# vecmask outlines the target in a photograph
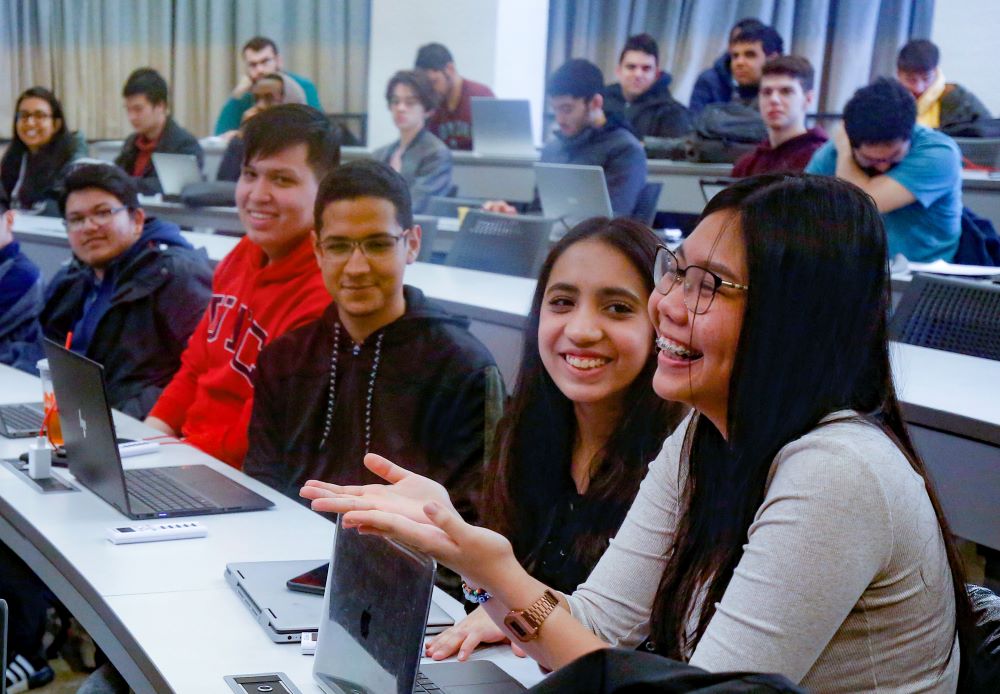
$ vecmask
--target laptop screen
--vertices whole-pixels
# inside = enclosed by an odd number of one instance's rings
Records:
[[[420,661],[424,629],[431,601],[435,568],[433,559],[378,537],[362,535],[355,530],[346,530],[338,525],[313,670],[314,678],[324,691],[334,694],[411,693]]]

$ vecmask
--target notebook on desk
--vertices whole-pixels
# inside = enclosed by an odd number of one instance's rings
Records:
[[[424,628],[430,608],[436,564],[432,558],[399,544],[371,535],[361,535],[355,530],[346,530],[338,524],[324,602],[313,671],[314,679],[326,694],[438,692],[445,694],[510,694],[523,691],[524,687],[493,663],[484,660],[420,665]]]
[[[123,469],[110,407],[107,398],[102,366],[46,338],[44,345],[50,366],[70,472],[79,482],[132,520],[261,510],[273,506],[272,502],[205,465],[194,465],[128,470]]]

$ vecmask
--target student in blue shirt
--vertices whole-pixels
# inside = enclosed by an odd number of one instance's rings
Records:
[[[909,93],[898,81],[882,78],[870,85],[859,89],[844,108],[844,127],[835,133],[834,138],[816,152],[806,169],[807,173],[835,175],[860,187],[874,199],[883,218],[888,238],[890,258],[900,253],[910,261],[929,262],[940,259],[951,261],[958,247],[962,206],[961,189],[961,157],[953,139],[938,132],[916,124],[916,103]]]

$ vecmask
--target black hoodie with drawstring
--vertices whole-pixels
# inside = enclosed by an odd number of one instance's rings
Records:
[[[335,326],[339,323],[336,305],[331,303],[321,318],[275,339],[259,356],[254,378],[255,398],[249,430],[249,448],[242,470],[297,501],[299,488],[310,478],[344,485],[383,482],[363,467],[367,421],[371,429],[370,451],[443,484],[450,493],[458,511],[468,520],[473,520],[473,498],[480,484],[484,458],[484,443],[501,405],[502,389],[494,359],[486,347],[468,331],[468,319],[448,313],[414,287],[404,286],[405,314],[356,346],[341,323],[336,372],[336,389],[329,436],[322,442],[327,416]],[[372,387],[370,416],[366,415],[368,388]],[[375,354],[380,335],[382,344],[376,369]]]

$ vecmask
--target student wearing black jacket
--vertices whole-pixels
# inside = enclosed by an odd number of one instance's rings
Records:
[[[0,211],[8,209],[21,209],[49,216],[57,215],[57,187],[71,162],[87,155],[87,145],[81,134],[67,130],[61,104],[52,92],[42,87],[32,87],[21,94],[17,101],[12,129],[13,138],[0,162]]]
[[[71,349],[105,366],[109,401],[113,407],[139,419],[145,417],[180,365],[180,356],[207,305],[211,292],[211,268],[204,252],[193,250],[173,223],[146,217],[138,204],[133,180],[110,164],[80,164],[66,177],[66,193],[61,205],[67,219],[69,241],[75,257],[50,280],[39,320],[43,335],[62,344],[72,330]],[[34,360],[43,356],[38,344],[34,354],[16,365],[27,371],[34,371]]]
[[[628,38],[622,52],[615,72],[620,82],[606,86],[604,93],[604,109],[606,114],[614,114],[628,122],[637,137],[681,137],[692,131],[693,125],[688,109],[674,99],[669,89],[672,78],[670,74],[659,70],[657,42],[648,34],[640,34]]]
[[[469,332],[467,319],[449,314],[415,288],[403,285],[404,269],[419,253],[420,229],[412,220],[408,184],[386,164],[361,160],[335,169],[321,184],[315,207],[315,252],[333,302],[320,319],[285,334],[268,345],[259,356],[254,376],[255,396],[243,471],[295,499],[302,484],[311,478],[341,484],[363,484],[378,480],[362,464],[366,452],[394,455],[450,489],[465,517],[472,517],[473,493],[480,483],[485,447],[501,408],[502,387],[495,363],[488,350]]]
[[[202,148],[194,136],[175,122],[169,114],[167,83],[161,75],[151,68],[139,68],[128,77],[123,90],[126,111],[134,132],[125,141],[115,163],[136,179],[141,194],[148,195],[163,192],[153,164],[152,157],[153,152],[196,155],[199,168],[203,166],[204,158]]]

